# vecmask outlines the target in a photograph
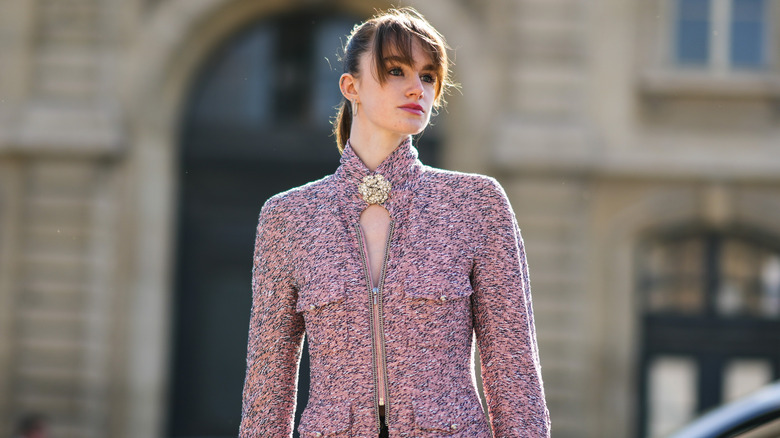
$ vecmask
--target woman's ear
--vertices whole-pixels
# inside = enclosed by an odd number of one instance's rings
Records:
[[[359,104],[357,85],[357,80],[351,73],[345,73],[340,76],[339,85],[342,95],[349,101],[355,102],[356,100]]]

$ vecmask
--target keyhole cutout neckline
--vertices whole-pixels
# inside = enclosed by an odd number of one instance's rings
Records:
[[[379,287],[379,282],[383,267],[385,256],[387,238],[389,231],[391,219],[390,215],[387,209],[380,205],[373,204],[366,207],[360,215],[359,223],[365,238],[365,242],[372,287]]]

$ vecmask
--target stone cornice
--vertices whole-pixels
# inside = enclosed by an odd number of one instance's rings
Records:
[[[120,154],[123,148],[124,138],[120,113],[116,107],[109,105],[90,105],[56,104],[48,103],[31,103],[12,112],[6,112],[0,119],[0,154],[58,154],[100,156],[111,156]]]

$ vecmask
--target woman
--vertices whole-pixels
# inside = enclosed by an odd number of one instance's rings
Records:
[[[490,177],[442,170],[422,165],[410,137],[423,131],[448,85],[449,63],[443,38],[423,17],[409,7],[381,13],[354,29],[345,48],[343,73],[339,85],[344,98],[334,127],[342,162],[334,174],[270,198],[261,209],[255,244],[253,276],[253,297],[240,437],[291,437],[298,367],[304,331],[308,337],[311,368],[309,400],[298,428],[302,437],[491,437],[491,426],[496,437],[549,437],[549,416],[544,399],[524,249],[519,229],[503,189]],[[476,335],[482,359],[481,369],[489,418],[482,411],[471,370],[472,332]]]

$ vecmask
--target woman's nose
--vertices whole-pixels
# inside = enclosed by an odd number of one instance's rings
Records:
[[[407,95],[411,97],[415,96],[418,98],[422,97],[424,91],[423,84],[421,78],[417,76],[412,76],[411,83],[407,91]]]

